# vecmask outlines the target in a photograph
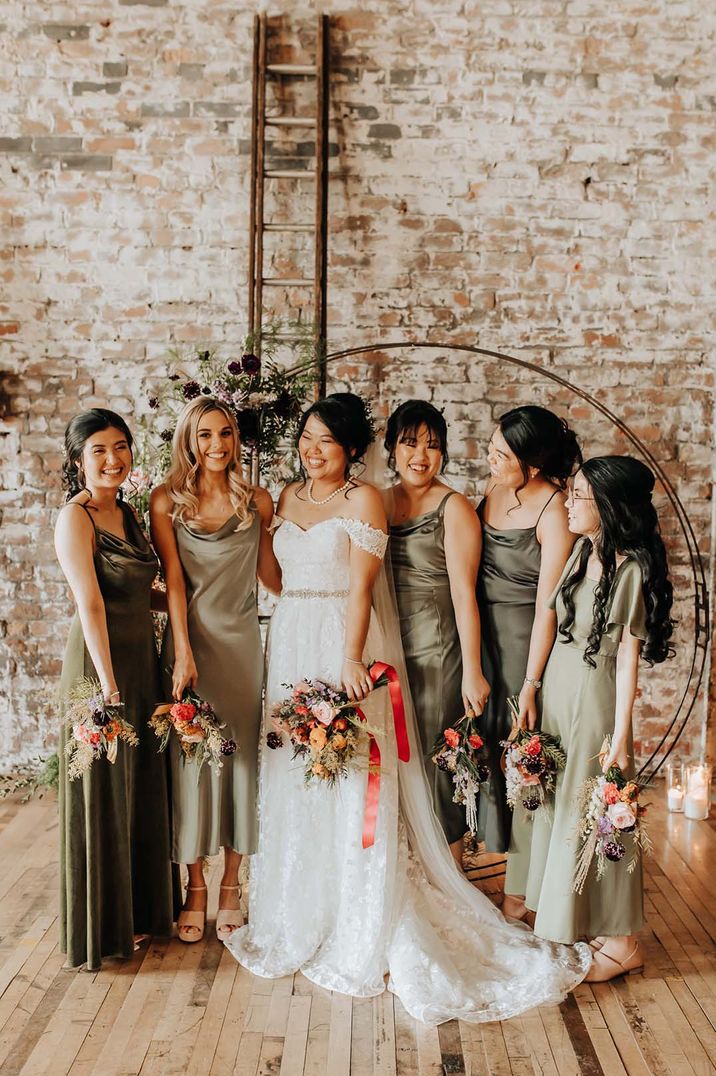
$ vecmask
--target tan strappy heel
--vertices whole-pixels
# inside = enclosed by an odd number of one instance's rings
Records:
[[[218,909],[216,917],[216,933],[219,940],[223,942],[229,938],[234,930],[244,925],[244,919],[240,908],[234,909]],[[238,890],[241,894],[241,885],[230,886],[221,884],[219,889],[230,890]]]
[[[206,911],[182,910],[179,914],[177,920],[177,930],[179,939],[186,943],[194,943],[200,941],[204,935],[206,919]],[[206,885],[197,887],[187,886],[187,892],[207,891]]]

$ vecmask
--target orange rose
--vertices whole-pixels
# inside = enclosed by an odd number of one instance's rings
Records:
[[[346,737],[341,733],[340,733],[333,736],[330,741],[331,747],[338,751],[344,750],[348,742]]]
[[[315,762],[312,767],[312,772],[314,775],[324,779],[329,776],[329,772],[327,768],[322,764],[318,762]]]
[[[327,740],[327,735],[325,729],[321,725],[312,729],[309,738],[311,747],[318,751],[322,750],[326,746]]]
[[[339,731],[345,731],[348,726],[347,720],[343,717],[338,717],[333,720],[333,728]]]

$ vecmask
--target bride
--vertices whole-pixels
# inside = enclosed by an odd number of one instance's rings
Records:
[[[250,921],[225,941],[235,958],[257,975],[277,978],[297,971],[324,988],[356,996],[375,996],[390,988],[413,1017],[433,1026],[452,1017],[474,1022],[507,1019],[536,1005],[560,1001],[586,974],[592,957],[587,945],[561,946],[537,939],[524,926],[512,924],[459,873],[431,805],[402,659],[399,629],[382,568],[387,543],[386,518],[377,489],[350,477],[350,466],[362,458],[374,436],[362,401],[351,393],[336,393],[314,403],[302,416],[297,442],[304,480],[287,486],[280,496],[274,548],[283,572],[283,591],[270,626],[259,796],[259,842],[251,864]],[[304,787],[302,762],[291,760],[291,747],[269,750],[265,739],[272,707],[288,695],[288,685],[312,678],[343,686],[350,699],[361,700],[369,725],[380,734],[381,782],[374,844],[361,847],[367,770],[352,771],[333,789],[316,782]],[[389,699],[384,689],[372,691],[367,661],[382,660],[398,669],[406,705],[411,761],[398,761]]]

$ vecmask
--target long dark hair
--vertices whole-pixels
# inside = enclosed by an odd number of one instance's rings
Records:
[[[674,652],[669,642],[675,625],[670,616],[673,598],[673,588],[670,580],[666,553],[652,496],[655,480],[653,472],[641,461],[629,456],[614,456],[591,458],[582,464],[581,471],[589,483],[600,519],[600,528],[595,550],[602,567],[602,575],[595,589],[593,621],[584,654],[585,661],[594,668],[593,655],[598,652],[607,621],[608,608],[616,572],[616,554],[621,554],[636,560],[641,570],[643,594],[646,608],[646,639],[641,654],[650,665],[662,662]],[[572,571],[562,584],[561,593],[567,616],[558,631],[571,642],[575,611],[574,592],[586,573],[588,559],[592,551],[592,541],[585,539]]]
[[[81,456],[87,440],[96,433],[112,428],[118,429],[125,436],[131,452],[133,444],[133,437],[124,419],[111,410],[103,408],[93,408],[75,415],[66,426],[64,438],[65,457],[62,468],[62,485],[67,491],[66,500],[68,501],[86,488],[83,471],[81,467]],[[121,488],[118,493],[121,500],[122,494]]]
[[[539,475],[562,489],[566,488],[566,482],[582,461],[582,454],[575,434],[566,421],[548,409],[535,405],[523,405],[510,410],[498,418],[499,428],[508,445],[517,458],[522,471],[523,483],[515,492],[519,506],[519,492],[529,483],[529,468],[536,468]]]
[[[390,467],[395,471],[395,448],[404,435],[415,435],[422,426],[426,427],[431,435],[438,441],[442,458],[441,473],[449,461],[447,442],[447,423],[442,413],[430,402],[411,398],[399,405],[392,413],[387,422],[384,441]]]
[[[346,456],[345,479],[349,477],[350,468],[353,463],[360,462],[374,439],[374,434],[368,411],[363,400],[355,394],[348,392],[336,392],[323,397],[312,404],[302,413],[296,433],[295,444],[298,449],[300,438],[310,417],[315,416],[327,427],[335,440],[344,450]],[[307,479],[299,456],[299,466],[304,483]]]

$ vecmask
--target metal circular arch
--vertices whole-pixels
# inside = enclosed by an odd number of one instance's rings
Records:
[[[434,342],[419,342],[402,340],[373,343],[327,353],[323,360],[326,365],[342,359],[378,352],[427,349],[460,352],[497,359],[531,372],[565,388],[592,406],[625,436],[654,470],[675,513],[685,540],[689,555],[694,588],[694,632],[689,675],[677,708],[660,742],[638,772],[648,780],[656,775],[676,745],[697,702],[706,666],[710,630],[709,601],[704,567],[690,520],[672,484],[659,463],[648,448],[630,428],[601,402],[582,389],[551,371],[526,360],[503,353],[470,345]],[[293,373],[305,368],[303,365],[288,371]],[[657,757],[663,748],[663,757]]]

